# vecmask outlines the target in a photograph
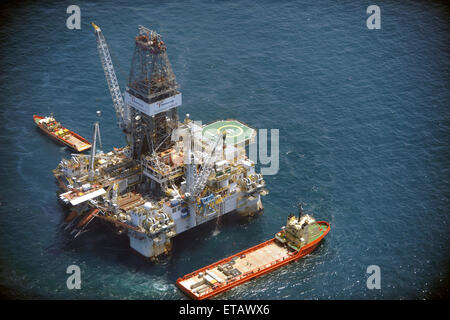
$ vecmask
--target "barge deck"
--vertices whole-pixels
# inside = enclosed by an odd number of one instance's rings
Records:
[[[250,248],[191,273],[177,280],[176,285],[184,292],[194,299],[198,300],[207,299],[229,290],[234,287],[260,276],[289,263],[297,260],[312,252],[329,231],[330,227],[327,222],[321,221],[310,225],[307,232],[302,246],[297,250],[283,241],[283,235],[284,230],[278,233],[276,237],[260,244]]]

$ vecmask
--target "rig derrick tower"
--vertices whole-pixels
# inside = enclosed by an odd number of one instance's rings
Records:
[[[130,127],[128,132],[132,158],[139,161],[142,155],[166,150],[172,145],[171,136],[172,130],[178,126],[178,113],[176,108],[181,104],[181,93],[177,90],[178,86],[166,51],[166,47],[159,34],[140,25],[138,35],[135,39],[135,47],[127,89],[125,93],[125,103],[130,106]]]
[[[107,153],[95,153],[97,139],[101,143],[97,122],[94,127],[92,155],[73,154],[71,159],[63,159],[53,172],[61,189],[59,199],[72,210],[68,222],[78,237],[93,218],[97,218],[112,224],[120,233],[125,230],[130,240],[130,247],[146,257],[153,259],[171,250],[172,238],[181,233],[233,211],[245,216],[250,216],[263,211],[261,197],[267,194],[262,175],[256,172],[255,163],[247,157],[245,147],[256,134],[255,130],[236,120],[217,121],[205,126],[190,120],[188,114],[183,122],[179,122],[177,108],[183,102],[166,50],[166,46],[158,33],[141,26],[135,39],[135,48],[127,86],[123,96],[119,86],[105,38],[100,28],[92,22],[95,32],[98,51],[114,106],[118,125],[126,134],[127,145]]]

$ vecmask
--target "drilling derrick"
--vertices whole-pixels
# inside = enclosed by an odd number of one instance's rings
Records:
[[[130,242],[130,247],[146,257],[155,258],[171,250],[172,238],[181,233],[233,211],[247,217],[262,211],[261,197],[268,193],[262,175],[255,171],[255,163],[247,157],[245,148],[257,134],[255,130],[236,120],[217,121],[207,125],[191,120],[187,114],[183,122],[179,122],[177,108],[183,102],[166,51],[166,47],[159,34],[141,26],[135,40],[135,48],[126,91],[122,97],[106,41],[100,28],[92,23],[95,30],[97,47],[115,109],[119,126],[126,134],[127,146],[107,152],[96,152],[97,135],[100,146],[101,142],[97,123],[94,128],[93,144],[91,155],[73,154],[71,159],[63,159],[53,172],[61,189],[59,200],[71,209],[68,226],[76,236],[82,234],[90,221],[99,219],[112,225],[118,233],[126,232]]]
[[[138,35],[135,39],[135,47],[127,90],[125,94],[125,103],[131,106],[130,110],[131,126],[130,134],[131,154],[134,159],[139,160],[143,154],[166,150],[172,143],[170,137],[173,129],[177,127],[178,119],[177,106],[181,105],[181,93],[177,90],[178,86],[167,55],[166,47],[159,34],[140,25]]]

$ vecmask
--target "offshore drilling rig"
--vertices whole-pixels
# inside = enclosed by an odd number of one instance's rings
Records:
[[[123,96],[120,90],[106,41],[100,28],[92,22],[97,42],[97,47],[115,109],[118,125],[126,136],[126,146],[106,153],[96,149],[97,139],[101,143],[98,123],[94,124],[93,144],[90,155],[72,154],[71,159],[63,159],[53,171],[61,190],[59,197],[62,203],[71,209],[65,220],[75,238],[82,233],[93,219],[100,219],[111,224],[118,232],[127,234],[132,248],[146,257],[153,258],[170,251],[172,238],[178,234],[235,210],[242,215],[252,215],[263,210],[261,197],[267,193],[262,175],[255,172],[255,163],[247,157],[245,148],[253,139],[256,134],[255,130],[236,120],[218,121],[207,125],[191,120],[187,114],[183,122],[179,121],[177,108],[182,102],[182,96],[167,55],[167,48],[160,35],[140,25],[135,41],[135,48],[127,87]]]

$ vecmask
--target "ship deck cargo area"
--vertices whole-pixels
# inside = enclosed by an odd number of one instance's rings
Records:
[[[86,143],[75,136],[71,134],[69,134],[63,137],[68,142],[74,145],[76,150],[79,152],[81,152],[91,148],[91,145],[88,143]]]
[[[186,279],[178,282],[179,286],[185,287],[185,291],[191,292],[198,298],[212,292],[219,285],[225,285],[229,282],[233,282],[246,277],[250,274],[257,273],[273,265],[291,257],[292,251],[272,239],[255,247],[253,251],[249,251],[233,257],[226,261],[222,261],[198,273],[192,277],[186,276]]]
[[[308,239],[299,250],[293,250],[286,245],[274,238],[236,254],[193,272],[177,280],[176,285],[183,291],[193,298],[200,300],[210,298],[218,294],[226,291],[249,280],[269,272],[275,269],[298,259],[312,252],[319,243],[328,232],[330,228],[328,223],[324,222],[312,223],[310,230],[307,231],[308,235]]]

